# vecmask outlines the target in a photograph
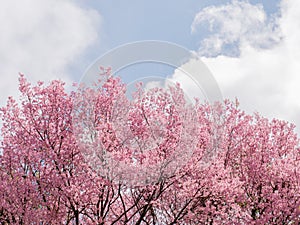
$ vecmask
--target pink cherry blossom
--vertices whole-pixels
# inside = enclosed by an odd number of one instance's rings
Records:
[[[109,69],[103,69],[98,81],[91,87],[80,85],[77,91],[69,93],[65,90],[63,82],[55,80],[47,85],[42,82],[32,86],[27,80],[24,75],[20,75],[19,82],[20,97],[19,102],[10,97],[0,112],[3,125],[1,130],[0,183],[0,224],[180,224],[299,224],[300,206],[300,159],[299,140],[294,130],[294,125],[284,121],[266,119],[258,114],[250,115],[238,108],[238,102],[226,101],[214,104],[196,102],[194,105],[187,102],[180,85],[144,90],[142,84],[138,84],[136,92],[130,98],[126,94],[126,85],[117,77],[112,76]]]

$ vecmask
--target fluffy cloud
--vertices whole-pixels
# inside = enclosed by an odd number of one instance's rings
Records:
[[[68,74],[68,66],[72,63],[92,44],[97,40],[99,28],[101,24],[101,16],[95,11],[81,8],[70,0],[48,0],[44,1],[34,0],[26,0],[22,1],[12,0],[10,1],[2,1],[0,9],[0,75],[1,79],[0,86],[0,92],[1,96],[0,101],[1,106],[5,102],[8,95],[14,95],[17,89],[17,80],[19,72],[26,74],[30,81],[34,81],[41,80],[45,81],[53,79],[60,78],[67,82],[71,78]]]
[[[231,3],[220,6],[213,6],[203,9],[196,16],[191,28],[195,34],[202,25],[208,24],[212,28],[212,32],[208,37],[204,39],[200,48],[199,52],[205,64],[209,67],[219,84],[225,98],[238,98],[242,108],[249,112],[257,111],[266,116],[288,120],[295,123],[300,131],[300,88],[298,87],[300,83],[300,47],[299,43],[300,37],[300,1],[296,0],[282,0],[278,14],[268,17],[264,11],[262,5],[252,5],[247,1],[232,1]],[[226,45],[231,45],[235,47],[238,53],[234,57],[231,53],[232,48],[226,49]]]
[[[241,45],[249,45],[255,48],[269,48],[279,42],[281,36],[278,24],[277,17],[272,17],[268,18],[261,4],[253,5],[246,1],[241,1],[233,0],[232,2],[225,5],[217,6],[212,6],[205,8],[196,15],[191,27],[192,33],[196,33],[199,25],[208,25],[208,30],[211,34],[209,37],[202,40],[199,52],[202,55],[212,56],[220,54],[231,54],[231,55],[240,53],[237,48]]]

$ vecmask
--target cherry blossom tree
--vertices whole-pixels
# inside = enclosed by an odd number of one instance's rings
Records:
[[[91,88],[80,84],[76,91],[69,93],[65,90],[63,82],[56,80],[47,85],[40,82],[35,86],[30,84],[22,74],[19,79],[20,101],[8,98],[7,105],[1,108],[2,121],[0,167],[0,224],[176,224],[295,224],[299,222],[300,208],[300,161],[299,141],[292,124],[275,119],[269,120],[257,114],[249,115],[238,108],[238,102],[225,101],[214,104],[197,102],[193,104],[188,102],[179,84],[165,88],[144,89],[142,84],[138,84],[135,92],[131,97],[126,94],[126,85],[117,77],[112,76],[109,69],[102,69],[99,79]]]

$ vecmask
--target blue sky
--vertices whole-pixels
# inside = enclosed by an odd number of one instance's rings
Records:
[[[152,1],[139,0],[121,1],[123,0],[113,1],[94,1],[90,0],[86,1],[78,1],[83,6],[89,6],[98,11],[103,16],[103,27],[105,31],[105,38],[104,36],[105,45],[111,48],[124,43],[148,39],[164,40],[174,42],[190,49],[194,49],[198,47],[199,37],[191,35],[191,31],[190,27],[193,21],[195,16],[202,8],[213,5],[219,5],[231,1],[217,0],[207,0],[197,1],[193,0],[177,1],[172,0],[160,1],[156,0]],[[269,1],[261,1],[264,7],[267,13],[273,13],[278,10],[277,6],[279,1]],[[260,1],[249,1],[258,4]]]
[[[87,52],[86,56],[92,60],[107,51],[120,45],[135,41],[146,40],[158,40],[169,41],[175,43],[192,50],[198,49],[200,44],[201,39],[207,35],[207,30],[204,28],[195,34],[191,34],[191,25],[196,14],[204,8],[212,5],[216,6],[232,2],[221,0],[203,0],[199,1],[191,0],[181,0],[175,2],[171,0],[162,1],[156,0],[152,1],[140,0],[134,0],[124,1],[120,0],[110,1],[78,0],[78,4],[82,7],[96,10],[102,16],[102,22],[99,46],[94,47]],[[258,3],[262,4],[267,14],[270,15],[278,11],[279,0],[266,0],[262,1],[248,1],[254,4]]]
[[[300,7],[299,0],[248,0],[235,0],[225,1],[209,0],[194,1],[190,0],[180,1],[158,1],[132,0],[128,1],[114,0],[109,1],[101,0],[47,0],[43,1],[33,0],[23,0],[1,1],[0,14],[0,74],[1,78],[0,89],[1,96],[0,104],[4,104],[9,95],[17,96],[17,84],[18,72],[22,72],[33,82],[39,80],[48,81],[54,79],[62,79],[69,84],[78,81],[92,62],[107,51],[120,45],[135,41],[150,40],[159,40],[172,42],[180,45],[195,52],[209,68],[215,77],[225,98],[233,99],[238,96],[242,108],[249,112],[258,111],[270,118],[274,117],[288,120],[300,125],[299,115],[300,111],[300,92],[297,85],[300,81],[299,71]],[[163,66],[149,64],[144,67],[137,67],[128,71],[131,73],[136,72],[135,76],[146,68],[149,73],[164,73],[175,81],[180,81],[188,89],[192,89],[179,72]]]

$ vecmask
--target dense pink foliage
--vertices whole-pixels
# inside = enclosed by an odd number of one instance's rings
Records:
[[[107,70],[100,78],[99,82],[92,88],[82,86],[75,92],[69,94],[65,91],[63,82],[53,81],[47,86],[40,82],[35,86],[30,85],[21,74],[19,87],[21,94],[20,104],[11,97],[1,111],[3,124],[0,163],[0,224],[290,224],[299,222],[300,206],[300,160],[299,141],[292,124],[274,119],[270,121],[258,115],[248,115],[238,108],[238,104],[227,101],[214,105],[197,103],[193,105],[187,103],[179,84],[166,90],[157,88],[144,92],[140,84],[132,98],[126,97],[126,87],[118,78],[111,76]]]

